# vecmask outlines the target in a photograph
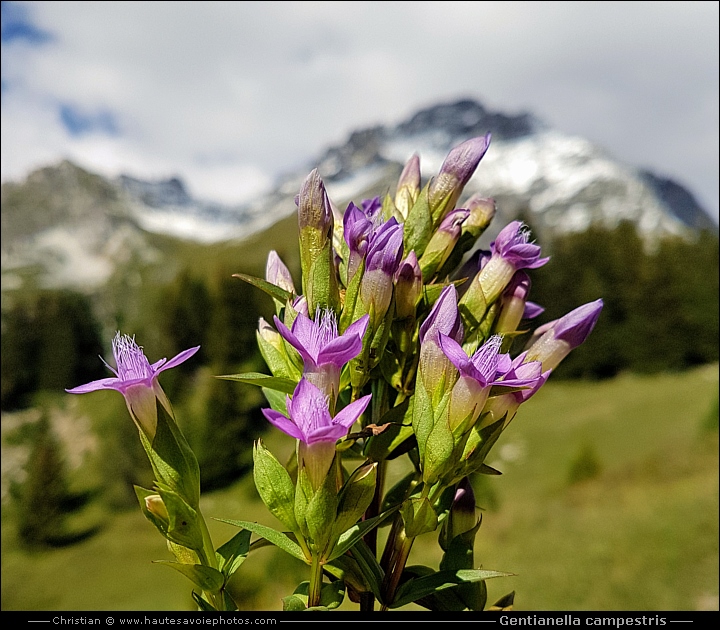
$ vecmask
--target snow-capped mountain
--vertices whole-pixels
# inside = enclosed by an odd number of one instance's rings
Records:
[[[95,287],[105,282],[115,268],[134,256],[149,262],[161,255],[148,238],[153,234],[208,244],[248,238],[295,212],[294,198],[308,172],[317,166],[333,202],[341,209],[349,202],[393,191],[403,165],[413,153],[419,154],[423,178],[434,177],[450,149],[471,137],[492,133],[491,146],[465,190],[466,197],[477,192],[496,199],[499,213],[486,237],[491,237],[509,221],[522,216],[530,220],[540,239],[549,233],[582,230],[595,222],[611,226],[622,220],[632,220],[647,238],[665,234],[685,234],[701,228],[717,231],[717,226],[686,189],[669,179],[620,163],[588,140],[552,129],[529,114],[512,116],[489,111],[476,101],[464,100],[423,109],[397,126],[379,126],[354,132],[344,143],[329,148],[315,160],[308,161],[307,170],[282,178],[271,193],[244,206],[228,206],[191,197],[179,178],[152,182],[124,176],[111,180],[88,172],[68,162],[34,171],[25,182],[2,185],[2,289],[8,289],[23,281],[17,271],[38,265],[46,270],[45,285]]]

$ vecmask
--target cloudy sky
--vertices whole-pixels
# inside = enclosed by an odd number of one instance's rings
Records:
[[[650,169],[685,184],[714,217],[718,217],[718,2],[690,2],[672,2],[2,2],[2,181],[21,179],[32,169],[67,157],[96,172],[111,175],[123,172],[148,179],[180,175],[196,196],[228,202],[243,201],[267,187],[278,174],[304,167],[330,145],[342,143],[351,131],[376,124],[394,125],[426,106],[471,96],[490,109],[512,114],[529,111],[560,130],[584,136],[605,148],[620,161]]]

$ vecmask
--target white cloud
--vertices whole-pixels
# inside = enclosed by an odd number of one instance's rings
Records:
[[[68,155],[102,172],[125,171],[147,177],[179,173],[195,192],[225,200],[243,200],[282,172],[303,166],[328,145],[342,142],[350,131],[372,124],[394,124],[423,106],[463,96],[475,97],[487,106],[511,113],[528,109],[559,129],[586,136],[625,162],[650,167],[689,186],[718,215],[718,4],[714,2],[573,3],[475,2],[412,3],[402,2],[165,3],[161,2],[25,2],[33,23],[55,35],[55,41],[37,47],[15,42],[3,46],[3,99],[2,178],[17,178],[42,163]],[[115,112],[121,132],[117,137],[71,137],[61,125],[56,109],[58,102]]]

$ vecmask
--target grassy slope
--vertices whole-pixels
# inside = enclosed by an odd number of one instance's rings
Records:
[[[717,365],[682,374],[641,377],[628,375],[600,384],[551,382],[526,405],[496,446],[492,463],[505,474],[486,480],[490,493],[478,499],[488,507],[476,544],[476,562],[486,568],[513,572],[517,576],[488,582],[491,601],[515,589],[517,610],[689,610],[718,608],[718,433],[701,430],[717,394]],[[101,534],[77,546],[41,554],[28,554],[17,549],[7,514],[3,514],[2,603],[3,610],[152,610],[191,609],[189,582],[169,568],[151,565],[152,559],[170,559],[162,540],[137,511],[118,515]],[[248,608],[280,610],[280,597],[290,593],[299,580],[306,579],[304,565],[274,549],[261,549],[240,571],[233,587],[248,596]],[[249,478],[235,487],[203,498],[206,516],[254,520],[277,526],[254,496]],[[598,476],[571,485],[567,479],[571,463],[586,444],[591,444],[602,468]],[[428,535],[414,546],[411,562],[438,566],[433,536]],[[217,545],[235,533],[228,524],[211,524]],[[288,443],[274,433],[269,439],[272,451],[288,450]]]

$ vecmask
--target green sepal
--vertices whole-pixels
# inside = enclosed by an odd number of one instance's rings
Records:
[[[277,377],[255,372],[237,374],[216,376],[215,378],[240,382],[260,386],[261,388],[270,389],[287,394],[293,394],[297,383],[291,379],[282,377]]]
[[[262,392],[271,408],[283,414],[283,415],[288,416],[286,395],[276,390],[263,387]]]
[[[258,493],[268,509],[289,531],[298,531],[298,525],[294,514],[295,488],[291,478],[287,471],[269,450],[265,448],[259,438],[253,448],[253,476]]]
[[[388,607],[394,609],[416,601],[432,593],[454,588],[461,584],[476,582],[498,577],[508,577],[515,574],[503,572],[475,569],[468,570],[440,571],[426,576],[410,579],[399,587],[394,600]]]
[[[342,313],[341,313],[338,324],[338,329],[341,335],[356,319],[362,316],[363,313],[357,316],[355,312],[358,302],[359,292],[362,278],[364,274],[364,259],[359,265],[346,289]]]
[[[313,317],[317,308],[328,308],[337,313],[340,309],[340,303],[338,281],[334,261],[334,252],[332,248],[332,239],[325,239],[323,247],[311,264],[308,275],[303,277],[303,285],[308,304],[308,311]]]
[[[429,241],[433,230],[433,220],[429,204],[429,182],[422,190],[412,207],[409,211],[404,223],[404,251],[407,252],[414,250],[418,259],[422,256]]]
[[[435,531],[438,526],[438,517],[427,497],[411,497],[402,504],[402,515],[406,534],[408,538],[414,538],[425,533]]]
[[[201,527],[197,511],[191,507],[174,491],[157,488],[169,515],[169,523],[167,537],[172,541],[194,550],[199,550],[203,548],[203,539]]]
[[[219,570],[229,579],[234,574],[246,559],[250,549],[250,545],[251,531],[243,529],[232,537],[230,540],[217,549],[216,555],[219,561]]]
[[[197,553],[191,549],[182,545],[175,543],[168,539],[166,539],[167,546],[169,550],[175,557],[178,562],[186,564],[195,564],[199,562],[199,557]]]
[[[274,377],[289,379],[295,382],[300,381],[301,373],[296,364],[290,358],[286,349],[286,343],[283,339],[281,347],[278,347],[268,341],[256,330],[256,339],[258,347],[265,362]]]
[[[310,565],[310,559],[306,558],[300,546],[286,534],[273,529],[267,526],[254,522],[242,521],[226,519],[218,519],[216,520],[248,530],[252,532],[296,558]]]
[[[155,563],[170,566],[187,577],[202,590],[216,594],[220,592],[225,583],[225,577],[220,571],[204,565],[198,564],[193,565],[168,561],[154,561]]]
[[[333,537],[338,537],[348,529],[353,526],[364,513],[372,501],[374,495],[377,475],[377,463],[372,463],[361,467],[354,471],[341,490],[338,500],[337,514],[333,526]]]
[[[333,464],[329,473],[321,484],[313,494],[308,503],[305,512],[305,522],[309,535],[311,548],[316,552],[325,556],[329,553],[328,546],[333,539],[334,523],[338,510],[338,497]]]
[[[292,294],[284,289],[265,280],[260,278],[241,273],[237,273],[232,275],[232,276],[240,279],[256,287],[263,291],[271,297],[284,305],[288,300],[292,298]]]
[[[298,470],[295,492],[294,511],[295,518],[300,531],[305,538],[311,538],[306,519],[306,514],[309,503],[313,495],[313,490],[307,474],[304,468]]]
[[[381,209],[383,221],[387,222],[390,218],[395,217],[398,222],[400,223],[404,222],[402,216],[398,210],[393,199],[388,192],[383,199]]]
[[[194,509],[198,509],[200,494],[200,473],[197,460],[193,452],[175,421],[168,413],[158,399],[156,403],[157,411],[157,424],[155,434],[151,443],[144,431],[139,431],[140,438],[149,460],[158,484],[177,493]]]
[[[432,430],[434,416],[432,402],[429,393],[427,392],[420,374],[417,375],[415,389],[412,406],[412,428],[417,440],[420,461],[424,460],[426,446],[427,440]]]

